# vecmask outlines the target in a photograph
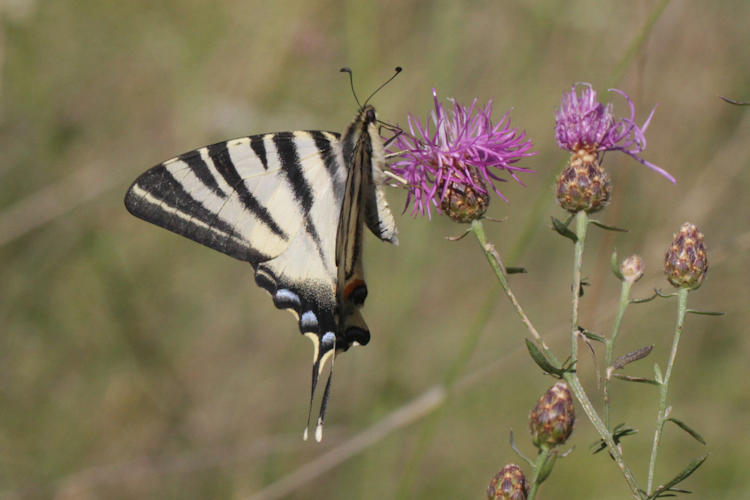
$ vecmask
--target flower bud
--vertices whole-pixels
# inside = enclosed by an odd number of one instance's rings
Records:
[[[474,184],[463,183],[459,182],[450,182],[440,203],[440,210],[456,222],[463,223],[467,223],[479,218],[485,213],[489,205],[490,199],[489,192],[478,189],[484,184],[475,177],[473,177]]]
[[[672,243],[665,253],[665,272],[670,283],[674,286],[680,288],[696,289],[700,286],[708,269],[708,261],[703,241],[704,237],[693,224],[686,222],[680,228],[679,232],[675,235]]]
[[[640,279],[643,275],[645,267],[643,261],[639,255],[635,254],[623,260],[620,267],[620,271],[625,281],[632,284]]]
[[[492,480],[487,490],[487,496],[488,500],[526,500],[528,492],[528,487],[524,473],[518,465],[514,464],[508,464],[499,471]]]
[[[549,449],[564,443],[572,432],[575,420],[575,415],[572,396],[566,382],[558,382],[543,394],[530,414],[529,419],[533,444],[539,448]]]
[[[577,153],[572,154],[568,164],[557,179],[556,190],[557,199],[563,209],[573,213],[583,210],[587,213],[597,212],[605,207],[609,200],[611,189],[611,183],[608,175],[602,167],[598,157],[582,150]]]

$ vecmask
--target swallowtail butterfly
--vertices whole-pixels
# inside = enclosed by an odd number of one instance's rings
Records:
[[[363,225],[367,226],[378,238],[397,245],[397,230],[383,191],[385,155],[374,108],[365,102],[343,134],[324,131],[299,131],[261,134],[225,141],[191,151],[156,165],[136,179],[125,195],[125,206],[133,215],[233,257],[250,263],[254,270],[256,283],[270,293],[277,308],[290,310],[297,319],[300,331],[312,340],[314,348],[310,410],[319,378],[327,361],[331,360],[331,369],[324,391],[315,434],[319,442],[331,383],[334,354],[369,342],[369,331],[360,311],[367,295],[362,258]]]

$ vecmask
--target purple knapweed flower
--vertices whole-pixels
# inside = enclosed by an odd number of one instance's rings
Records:
[[[635,123],[635,107],[628,95],[619,89],[609,90],[625,97],[630,109],[630,117],[615,120],[612,104],[604,105],[597,100],[597,94],[589,83],[577,83],[571,87],[571,91],[563,93],[560,107],[555,110],[556,127],[555,134],[559,146],[575,154],[596,154],[607,151],[621,151],[675,183],[675,178],[663,169],[643,159],[640,154],[646,147],[645,132],[655,111],[655,107],[641,127]]]
[[[509,111],[495,125],[491,122],[492,100],[483,108],[478,108],[476,98],[469,107],[462,106],[454,99],[450,99],[454,108],[446,110],[438,100],[436,92],[433,88],[434,108],[431,114],[432,126],[429,119],[424,124],[410,113],[408,120],[409,130],[397,135],[387,150],[397,158],[390,165],[391,171],[406,180],[409,189],[405,209],[412,203],[412,215],[431,215],[431,204],[440,212],[454,212],[456,207],[462,213],[457,217],[449,213],[455,221],[466,222],[482,215],[489,200],[488,184],[500,198],[506,199],[495,186],[495,181],[502,182],[508,180],[499,176],[504,173],[523,185],[516,175],[520,172],[534,172],[530,169],[514,166],[520,159],[537,153],[529,151],[533,146],[524,133],[510,127]],[[480,205],[478,209],[471,208],[476,204]]]

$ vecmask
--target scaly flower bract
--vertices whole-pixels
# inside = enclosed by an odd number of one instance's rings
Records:
[[[524,133],[510,126],[509,110],[494,126],[491,119],[492,100],[483,108],[478,107],[476,98],[468,108],[451,99],[454,108],[446,110],[438,100],[436,92],[433,88],[434,108],[431,114],[432,125],[429,119],[423,123],[413,115],[408,116],[408,132],[404,131],[395,137],[387,152],[397,157],[389,166],[394,173],[406,180],[409,191],[404,211],[413,203],[412,214],[431,216],[431,204],[441,213],[445,210],[445,200],[467,192],[472,200],[484,201],[484,206],[479,208],[479,217],[486,207],[489,184],[497,195],[507,201],[495,185],[495,181],[502,182],[508,180],[499,176],[504,173],[523,185],[516,175],[520,172],[534,171],[514,165],[522,158],[537,154],[530,151],[533,146]]]
[[[598,101],[596,92],[589,83],[577,83],[571,87],[571,91],[563,93],[560,107],[555,110],[556,127],[555,134],[559,146],[573,153],[577,153],[582,150],[588,154],[609,151],[621,151],[663,176],[675,184],[675,178],[663,169],[643,159],[640,154],[646,147],[645,133],[655,112],[654,107],[641,127],[635,123],[635,107],[629,96],[623,91],[616,89],[609,89],[625,98],[630,109],[630,117],[617,120],[614,116],[612,104],[604,105]]]

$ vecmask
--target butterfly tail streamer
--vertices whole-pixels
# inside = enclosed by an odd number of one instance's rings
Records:
[[[335,336],[332,334],[323,336],[322,341],[312,368],[312,379],[307,421],[303,435],[303,440],[307,441],[315,395],[320,375],[325,367],[326,362],[331,358],[331,365],[329,374],[321,402],[321,406],[315,432],[316,441],[320,442],[322,438],[322,426],[329,397],[332,380],[336,346]]]
[[[303,434],[303,440],[307,442],[308,436],[308,431],[309,429],[315,392],[319,376],[319,369],[320,361],[319,359],[314,362],[312,369],[312,378],[310,398],[309,405],[308,413],[306,425]]]
[[[331,365],[329,374],[322,398],[315,433],[315,438],[317,442],[321,442],[323,434],[323,426],[327,407],[329,399],[334,367],[335,353],[331,359]]]

